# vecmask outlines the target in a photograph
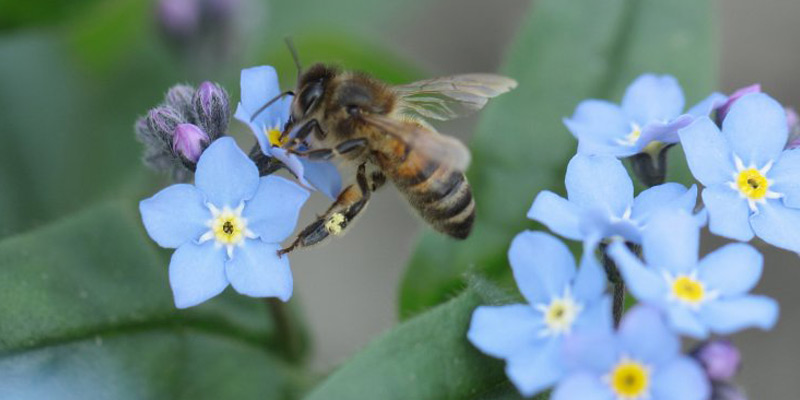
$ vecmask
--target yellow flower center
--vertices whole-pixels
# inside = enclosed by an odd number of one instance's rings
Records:
[[[230,209],[224,209],[219,215],[214,218],[211,223],[211,229],[217,242],[221,244],[227,245],[238,244],[245,238],[246,220]]]
[[[552,299],[549,304],[539,304],[534,307],[544,314],[545,329],[541,332],[541,336],[552,336],[569,333],[575,321],[582,310],[582,306],[573,299],[567,287],[563,297]]]
[[[265,134],[271,146],[280,147],[288,142],[288,137],[284,137],[281,141],[281,136],[282,132],[276,127],[274,128],[269,128],[265,129]]]
[[[674,296],[678,299],[687,303],[696,304],[702,302],[705,298],[705,288],[701,282],[688,276],[679,276],[672,282],[672,291]]]
[[[769,184],[767,178],[758,170],[754,168],[749,168],[739,172],[736,180],[736,184],[740,192],[749,199],[756,200],[762,199],[767,195]]]
[[[639,362],[623,359],[614,368],[608,378],[609,384],[617,399],[624,400],[634,400],[645,399],[649,397],[648,391],[650,382],[650,373],[649,368]]]

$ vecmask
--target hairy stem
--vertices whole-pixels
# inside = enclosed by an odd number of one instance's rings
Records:
[[[605,245],[601,245],[601,249],[603,253],[602,259],[602,263],[609,281],[613,290],[613,304],[612,311],[615,327],[619,325],[624,309],[626,291],[624,282],[615,263],[607,254]]]

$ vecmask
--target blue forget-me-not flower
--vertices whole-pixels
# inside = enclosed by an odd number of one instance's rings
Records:
[[[648,146],[655,142],[663,144],[673,144],[679,141],[677,131],[686,126],[699,116],[708,116],[714,108],[725,102],[726,97],[718,93],[714,93],[684,113],[684,94],[676,79],[668,75],[645,74],[638,77],[627,89],[620,105],[605,100],[591,99],[581,102],[577,107],[572,117],[563,119],[568,130],[579,140],[578,152],[585,154],[599,154],[626,157],[645,151]]]
[[[751,246],[741,243],[729,244],[715,251],[698,261],[700,229],[691,215],[682,211],[671,210],[658,213],[651,220],[643,234],[644,264],[622,242],[614,242],[607,251],[616,263],[631,293],[640,301],[660,309],[668,316],[669,325],[679,333],[701,339],[712,333],[727,335],[748,327],[772,328],[778,318],[778,304],[773,300],[764,296],[748,295],[749,291],[757,284],[762,272],[763,257]]]
[[[303,185],[316,188],[330,198],[337,198],[341,188],[341,177],[333,163],[322,161],[311,161],[289,153],[281,147],[288,138],[281,142],[281,134],[290,114],[291,96],[284,96],[252,118],[253,114],[259,110],[266,102],[281,94],[277,74],[274,68],[270,66],[258,66],[242,70],[240,79],[241,93],[241,101],[238,105],[234,117],[248,125],[253,132],[263,153],[270,157],[274,157],[287,166]]]
[[[538,194],[528,213],[528,217],[542,223],[555,233],[573,240],[580,240],[589,246],[593,246],[603,239],[618,236],[634,243],[640,243],[641,230],[647,223],[648,218],[656,211],[663,208],[678,208],[692,212],[696,204],[696,186],[687,189],[678,183],[667,183],[644,190],[635,199],[633,195],[633,184],[626,170],[620,161],[612,156],[576,154],[569,162],[565,180],[568,199],[565,199],[550,191],[543,191]],[[704,223],[705,217],[703,213],[698,216],[699,224]]]
[[[554,400],[707,400],[710,393],[710,385],[702,369],[696,361],[680,353],[679,337],[668,328],[658,310],[644,306],[637,306],[624,316],[616,333],[608,329],[600,329],[590,334],[577,334],[565,339],[565,361],[571,373],[560,382],[550,397]]]
[[[475,309],[468,334],[469,340],[484,353],[507,360],[506,373],[522,394],[529,396],[537,393],[555,384],[566,373],[562,360],[562,341],[567,335],[586,329],[612,325],[610,299],[603,295],[605,284],[605,274],[592,253],[584,255],[580,269],[576,270],[575,261],[567,246],[547,233],[526,231],[518,235],[512,242],[508,255],[512,270],[519,289],[529,304],[514,304],[499,306],[483,306]]]
[[[710,119],[703,117],[681,131],[680,136],[690,169],[697,180],[703,184],[702,198],[709,215],[711,233],[742,241],[749,241],[755,235],[772,245],[800,253],[800,154],[800,149],[784,150],[788,136],[786,114],[782,106],[765,94],[755,93],[743,96],[733,104],[723,122],[721,131]]]
[[[288,257],[279,257],[280,242],[290,235],[295,228],[300,209],[310,193],[291,181],[275,176],[259,177],[257,167],[237,146],[232,138],[226,137],[214,141],[203,153],[198,161],[194,185],[184,184],[172,185],[140,203],[141,218],[148,233],[161,247],[176,249],[170,261],[169,276],[176,306],[182,308],[197,305],[219,294],[230,284],[239,293],[256,297],[276,297],[286,301],[292,296],[293,284]]]

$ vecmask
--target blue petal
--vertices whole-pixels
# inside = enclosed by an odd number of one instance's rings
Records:
[[[579,152],[585,154],[603,154],[614,155],[623,148],[617,141],[623,139],[632,131],[631,121],[622,111],[618,105],[602,100],[596,100],[592,99],[581,102],[576,109],[572,117],[563,121],[567,128],[579,141]]]
[[[564,364],[568,370],[588,370],[600,374],[604,374],[614,365],[621,355],[618,343],[613,333],[613,323],[605,322],[611,318],[607,317],[596,320],[590,317],[588,321],[594,320],[599,323],[594,326],[585,325],[573,334],[565,336],[563,340],[563,350]],[[598,305],[604,308],[604,312],[610,315],[611,311],[610,297],[606,297]],[[583,325],[583,321],[579,322]]]
[[[666,311],[669,324],[675,332],[698,339],[705,339],[709,333],[709,329],[700,319],[696,312],[688,308],[684,304],[678,303],[670,303],[666,305]]]
[[[663,318],[657,309],[651,307],[639,305],[629,311],[623,318],[620,324],[618,334],[623,351],[631,357],[656,366],[668,361],[676,356],[680,348],[679,338],[667,327]]]
[[[231,137],[223,137],[213,142],[203,153],[198,161],[195,179],[195,184],[206,196],[207,201],[219,208],[227,206],[235,209],[242,201],[250,199],[255,193],[258,187],[259,175],[257,167],[241,150]]]
[[[293,280],[287,256],[280,257],[276,254],[281,246],[259,240],[246,239],[244,245],[236,248],[232,257],[226,264],[226,274],[231,284],[236,291],[242,294],[254,297],[276,297],[285,302],[291,297],[293,289]]]
[[[241,99],[241,105],[246,113],[247,121],[242,121],[248,123],[251,116],[269,101],[281,93],[277,74],[274,68],[270,66],[258,66],[250,68],[242,69],[240,77]],[[277,127],[281,128],[288,118],[289,108],[291,101],[291,97],[286,96],[261,112],[253,121],[257,125],[264,127]]]
[[[661,121],[649,123],[642,128],[641,135],[637,143],[638,151],[640,151],[649,144],[654,141],[671,144],[679,142],[678,131],[683,128],[689,125],[693,122],[694,118],[689,115],[681,115],[671,120],[662,122]]]
[[[151,238],[162,247],[169,248],[176,248],[183,244],[197,239],[208,229],[205,224],[211,217],[209,209],[205,206],[203,195],[193,186],[186,184],[176,184],[163,189],[152,197],[141,201],[139,207],[144,226]]]
[[[779,314],[778,303],[773,299],[763,296],[748,295],[729,299],[721,299],[704,304],[700,311],[701,316],[708,326],[717,334],[728,335],[750,327],[758,327],[765,330],[771,329],[777,321]]]
[[[340,194],[342,186],[341,176],[338,170],[334,164],[329,162],[325,162],[313,161],[301,158],[300,161],[303,164],[305,177],[310,184],[329,198],[334,199]]]
[[[785,110],[780,104],[764,93],[752,93],[742,97],[733,104],[723,122],[722,132],[734,154],[741,158],[746,166],[753,164],[759,169],[769,162],[777,159],[784,148],[788,139],[788,130]]]
[[[767,200],[767,204],[759,207],[759,212],[753,214],[750,218],[750,222],[752,229],[758,237],[771,245],[792,251],[796,253],[800,252],[800,209],[789,208],[785,206],[778,200]]]
[[[633,201],[633,184],[625,168],[619,160],[610,156],[590,156],[578,154],[571,159],[567,168],[566,177],[566,186],[569,200],[584,210],[595,208],[599,208],[617,217],[621,217]]]
[[[700,228],[692,215],[682,210],[665,210],[652,216],[644,230],[642,244],[644,258],[649,265],[665,269],[673,273],[688,273],[696,267],[698,261]]]
[[[763,264],[763,256],[752,246],[740,243],[732,243],[724,246],[709,254],[700,261],[698,278],[712,290],[718,291],[724,296],[732,296],[744,294],[753,289],[761,277]]]
[[[702,193],[702,198],[709,215],[709,230],[714,234],[742,241],[749,241],[753,236],[753,230],[748,219],[750,211],[747,201],[740,196],[740,194],[725,184],[719,184],[714,186],[706,187]]]
[[[587,303],[583,303],[584,309],[580,314],[573,327],[573,336],[588,335],[609,335],[613,332],[614,326],[612,311],[612,301],[610,295],[605,295],[593,302]],[[606,356],[613,362],[613,354],[607,352]]]
[[[707,400],[710,396],[710,385],[702,368],[693,360],[684,356],[680,356],[667,364],[662,366],[654,371],[652,393],[652,398],[660,400]]]
[[[242,215],[247,219],[247,227],[259,236],[265,243],[279,243],[291,234],[295,229],[301,208],[309,196],[309,192],[289,180],[275,176],[261,177],[257,193],[247,202]]]
[[[720,133],[716,125],[708,117],[700,117],[687,127],[679,131],[680,140],[684,150],[689,168],[696,179],[706,186],[730,181],[735,170],[733,155],[725,139]]]
[[[714,92],[713,93],[689,109],[686,113],[696,118],[702,116],[709,117],[712,112],[721,106],[727,101],[728,97],[720,92]]]
[[[573,285],[573,293],[576,299],[583,301],[594,301],[601,297],[604,292],[606,285],[606,274],[596,257],[594,253],[595,249],[591,247],[584,249],[580,267],[575,277]]]
[[[257,123],[250,121],[251,114],[246,111],[240,102],[235,112],[234,118],[248,125],[256,139],[262,152],[267,156],[271,156],[271,147],[265,131],[265,127]]]
[[[652,187],[641,192],[634,200],[632,209],[631,218],[642,224],[646,223],[648,218],[656,211],[666,208],[672,208],[683,209],[690,213],[694,210],[697,198],[697,188],[695,184],[688,190],[681,184],[671,182]]]
[[[564,372],[561,357],[561,340],[556,339],[547,341],[542,347],[529,347],[523,350],[508,360],[506,368],[506,373],[511,381],[524,396],[529,397],[546,389],[554,384],[563,376]]]
[[[539,339],[539,333],[544,327],[542,321],[542,314],[528,305],[522,304],[513,304],[501,306],[480,306],[473,313],[467,337],[476,347],[486,354],[499,358],[507,358],[519,352],[522,348],[532,345],[541,345],[545,340]]]
[[[654,121],[667,121],[676,117],[683,111],[685,102],[683,92],[678,82],[673,76],[645,74],[638,77],[627,89],[622,101],[622,107],[624,111],[642,126]]]
[[[223,248],[216,248],[212,240],[199,245],[192,242],[186,243],[178,248],[172,256],[169,267],[169,277],[176,307],[185,308],[197,305],[219,294],[227,287],[228,283],[225,273],[225,253]]]
[[[770,185],[769,190],[783,195],[783,202],[786,206],[794,208],[800,208],[800,149],[785,150],[767,175],[774,182]]]
[[[628,287],[634,297],[643,302],[660,302],[665,296],[667,288],[665,280],[657,273],[653,270],[646,268],[636,256],[621,242],[617,241],[612,244],[608,250],[608,254],[614,260]]]
[[[615,397],[609,385],[603,382],[599,376],[583,372],[573,374],[561,381],[553,392],[551,399],[556,400],[613,400]]]
[[[562,296],[566,287],[575,275],[575,261],[567,246],[550,235],[540,232],[525,231],[517,235],[512,242],[508,254],[509,259],[514,276],[520,291],[531,304],[548,303],[553,296]]]
[[[528,218],[535,220],[545,225],[552,231],[560,235],[573,240],[580,240],[582,236],[580,228],[580,215],[579,210],[576,205],[550,191],[543,191],[538,194],[531,207],[527,215]]]

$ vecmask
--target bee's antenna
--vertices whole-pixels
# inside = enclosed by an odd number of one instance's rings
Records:
[[[297,70],[298,79],[302,72],[302,68],[297,51],[292,41],[291,37],[285,37],[285,41],[289,50],[291,54]]]
[[[267,108],[281,98],[287,95],[294,95],[294,91],[286,91],[279,94],[273,98],[271,99],[257,110],[256,111],[250,118],[250,122],[253,122],[256,117]]]

